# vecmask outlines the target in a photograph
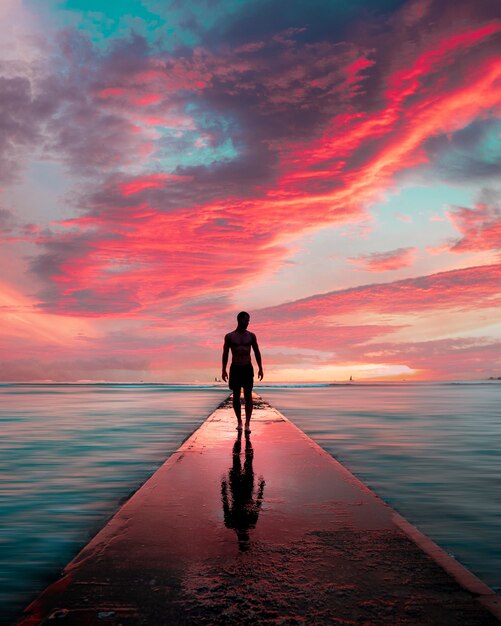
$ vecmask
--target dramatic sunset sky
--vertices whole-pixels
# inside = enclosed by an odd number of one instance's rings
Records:
[[[0,0],[0,16],[0,381],[213,381],[219,375],[223,335],[234,328],[236,312],[248,310],[263,353],[265,381],[327,381],[353,379],[480,379],[501,375],[501,62],[501,24],[498,0],[301,0]]]

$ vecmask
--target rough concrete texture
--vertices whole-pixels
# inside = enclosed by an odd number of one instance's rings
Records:
[[[63,575],[29,606],[19,624],[103,625],[238,624],[441,625],[492,625],[500,623],[491,611],[499,611],[499,597],[422,535],[281,414],[256,396],[251,436],[238,436],[231,406],[227,400],[204,423],[126,503],[82,552],[66,567]]]

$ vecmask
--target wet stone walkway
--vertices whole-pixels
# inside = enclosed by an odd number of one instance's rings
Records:
[[[48,587],[27,609],[19,624],[106,625],[239,624],[294,625],[298,624],[375,625],[498,625],[501,608],[499,597],[414,528],[287,419],[256,395],[250,436],[239,435],[229,400],[222,404],[147,481],[65,569],[61,578]]]

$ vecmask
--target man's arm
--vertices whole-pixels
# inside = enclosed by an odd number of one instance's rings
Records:
[[[225,336],[223,348],[222,361],[222,377],[223,381],[227,382],[228,378],[227,369],[228,358],[229,354],[230,342],[228,334]]]
[[[258,366],[259,370],[258,371],[258,379],[262,381],[264,375],[262,365],[261,355],[257,341],[256,335],[252,332],[252,346]]]

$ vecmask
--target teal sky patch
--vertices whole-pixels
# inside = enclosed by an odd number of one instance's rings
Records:
[[[152,0],[50,0],[42,8],[37,0],[27,0],[26,4],[34,13],[44,18],[47,23],[58,28],[72,27],[86,33],[95,45],[105,49],[113,40],[129,37],[133,34],[143,36],[154,49],[171,50],[178,46],[193,46],[200,43],[202,34],[212,28],[217,21],[224,20],[239,10],[248,0],[235,0],[231,2],[215,2],[192,1],[178,2],[174,0],[163,2]]]
[[[394,194],[388,193],[384,201],[372,205],[368,210],[376,217],[371,238],[367,242],[367,251],[371,251],[376,239],[381,250],[385,250],[402,246],[422,246],[437,245],[441,240],[458,234],[445,214],[453,206],[472,206],[475,200],[475,196],[478,191],[477,186],[465,186],[445,185],[423,186],[414,185],[401,188]]]
[[[55,7],[54,17],[61,26],[71,26],[87,33],[94,43],[101,46],[106,45],[110,40],[130,36],[132,32],[144,36],[151,44],[158,36],[159,29],[165,27],[166,21],[163,17],[149,10],[141,0],[109,0],[105,2],[98,0],[59,0]]]
[[[197,131],[186,131],[181,134],[178,130],[173,130],[162,127],[155,127],[162,135],[162,139],[157,142],[158,148],[153,157],[158,167],[163,171],[173,172],[178,168],[202,166],[208,167],[218,162],[231,161],[237,157],[238,153],[234,146],[233,141],[228,137],[216,145],[212,145]]]
[[[238,153],[231,136],[234,123],[228,118],[216,115],[209,111],[205,111],[193,103],[188,103],[185,109],[187,114],[196,121],[196,129],[182,130],[176,127],[155,126],[155,130],[160,134],[161,138],[156,141],[157,150],[154,156],[161,165],[162,170],[173,171],[178,167],[209,166],[218,162],[231,161],[238,157]]]

